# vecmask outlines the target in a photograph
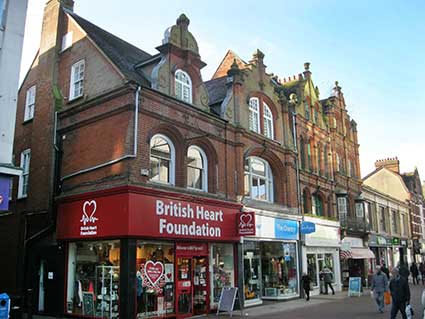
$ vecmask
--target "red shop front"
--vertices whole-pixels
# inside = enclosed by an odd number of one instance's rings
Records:
[[[66,242],[67,251],[65,301],[65,313],[70,316],[94,318],[157,318],[172,317],[183,318],[206,313],[217,306],[222,286],[237,286],[236,244],[239,240],[237,219],[239,218],[241,206],[237,204],[138,187],[121,187],[113,189],[74,196],[61,200],[58,207],[57,234],[59,240]]]

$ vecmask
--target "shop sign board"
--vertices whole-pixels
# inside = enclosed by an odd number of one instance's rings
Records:
[[[256,234],[255,216],[255,212],[239,212],[237,216],[237,225],[238,233],[240,236],[251,235],[251,236]]]
[[[314,233],[316,229],[314,223],[306,221],[302,221],[300,230],[301,234],[307,234]]]
[[[350,277],[349,279],[349,283],[348,296],[359,296],[359,298],[362,294],[361,289],[361,278],[359,277]]]
[[[356,237],[352,237],[346,236],[348,237],[344,237],[341,242],[341,245],[348,243],[350,244],[350,247],[357,248],[362,248],[364,247],[363,243],[363,239],[361,238]]]
[[[394,237],[393,236],[392,243],[394,246],[399,246],[400,244],[400,238]]]
[[[406,247],[408,246],[408,244],[407,240],[403,239],[401,239],[400,242],[401,246]]]
[[[305,241],[307,246],[314,246],[335,247],[340,247],[340,237],[339,228],[335,227],[327,226],[316,224],[316,232],[306,235]]]
[[[0,211],[7,211],[9,208],[9,201],[10,193],[9,195],[10,189],[10,179],[11,178],[7,177],[0,176]]]
[[[103,195],[99,195],[73,201],[69,200],[59,203],[57,229],[59,239],[72,239],[141,236],[155,238],[172,238],[223,241],[238,241],[239,237],[236,222],[239,209],[238,205],[227,205],[221,202],[197,200],[193,202],[181,200],[176,196],[165,195],[161,192],[157,195],[138,192],[123,192]]]
[[[220,311],[228,312],[231,316],[234,309],[235,302],[238,294],[238,288],[236,287],[223,287],[221,293],[217,310],[217,315],[218,315]]]
[[[208,256],[208,245],[204,243],[177,243],[176,246],[175,251],[176,249],[176,255],[181,256]]]
[[[275,238],[280,239],[288,239],[297,240],[298,238],[298,227],[299,225],[297,221],[289,220],[285,220],[276,218],[274,221],[275,229]]]

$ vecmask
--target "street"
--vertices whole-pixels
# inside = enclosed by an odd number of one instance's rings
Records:
[[[384,314],[378,314],[375,302],[370,296],[369,290],[367,290],[362,297],[346,297],[346,291],[335,296],[317,296],[312,298],[310,302],[299,300],[291,301],[284,303],[272,303],[256,308],[249,308],[245,310],[244,317],[273,319],[276,318],[305,319],[309,318],[338,319],[367,319],[371,318],[380,319],[389,319],[391,306],[386,306]],[[413,286],[411,283],[411,302],[415,312],[414,319],[423,318],[422,307],[420,302],[422,290],[425,286]],[[241,318],[240,313],[237,311],[235,318]],[[221,318],[226,318],[228,315],[220,315]],[[397,318],[401,318],[400,313]]]

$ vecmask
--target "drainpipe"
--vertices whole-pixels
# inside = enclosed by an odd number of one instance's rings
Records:
[[[61,178],[61,182],[72,177],[85,173],[101,168],[107,166],[114,164],[126,159],[132,158],[136,158],[137,154],[137,146],[138,138],[137,140],[138,126],[139,101],[139,95],[141,88],[139,85],[135,94],[135,106],[134,131],[133,152],[132,154],[128,154],[112,160],[84,169],[78,171],[64,176]]]

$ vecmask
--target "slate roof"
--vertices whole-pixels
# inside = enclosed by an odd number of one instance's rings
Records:
[[[222,102],[226,96],[227,91],[226,82],[226,76],[210,80],[204,83],[207,89],[209,97],[209,104],[212,105]]]
[[[116,66],[128,80],[136,81],[141,84],[146,83],[146,79],[134,69],[136,64],[151,58],[150,54],[117,37],[86,20],[71,11],[65,9],[65,12],[71,16],[95,43],[103,52]]]

